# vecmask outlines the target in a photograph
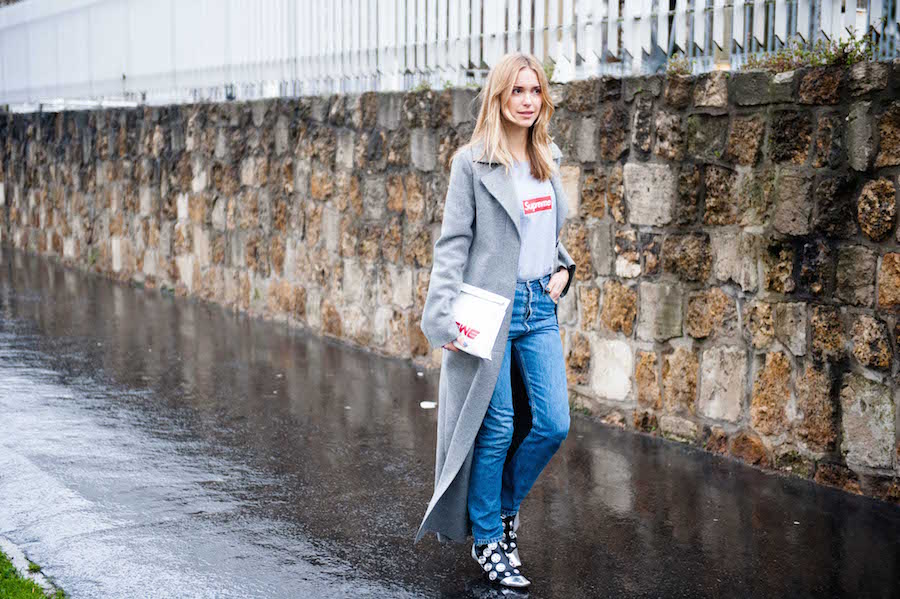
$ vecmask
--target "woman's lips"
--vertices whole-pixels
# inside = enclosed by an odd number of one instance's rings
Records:
[[[533,116],[534,112],[526,112],[524,113],[519,113],[520,115],[524,117],[528,117]]]

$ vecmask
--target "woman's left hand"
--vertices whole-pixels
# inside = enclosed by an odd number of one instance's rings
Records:
[[[550,295],[555,304],[558,302],[560,295],[565,288],[569,278],[569,274],[567,269],[563,269],[552,275],[547,286],[547,291]]]

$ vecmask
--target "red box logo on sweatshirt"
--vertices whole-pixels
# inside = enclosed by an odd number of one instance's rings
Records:
[[[527,215],[542,211],[549,210],[552,208],[552,201],[551,196],[547,196],[539,197],[526,200],[523,201],[524,213]]]

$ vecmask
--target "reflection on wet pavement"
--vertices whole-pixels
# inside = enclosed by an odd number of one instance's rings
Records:
[[[482,584],[464,546],[441,546],[431,537],[414,547],[410,544],[431,490],[436,410],[421,410],[419,401],[436,397],[436,374],[420,377],[409,363],[377,357],[287,329],[283,324],[245,318],[202,303],[168,297],[67,270],[35,258],[5,252],[0,270],[0,533],[15,541],[74,597],[503,597]],[[887,597],[900,596],[900,510],[889,505],[765,473],[684,447],[574,419],[570,436],[523,506],[522,551],[527,575],[535,581],[530,597]]]

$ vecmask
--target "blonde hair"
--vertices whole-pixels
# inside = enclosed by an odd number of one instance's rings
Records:
[[[549,82],[540,61],[532,54],[517,52],[504,55],[490,71],[485,84],[480,93],[481,105],[474,130],[470,141],[457,150],[454,154],[483,141],[483,154],[475,159],[486,157],[492,162],[499,162],[508,169],[513,166],[514,160],[502,121],[503,114],[520,70],[524,68],[531,68],[538,78],[542,102],[538,116],[530,128],[526,144],[526,153],[530,163],[532,175],[542,181],[547,180],[556,169],[549,144],[551,140],[548,133],[548,125],[555,108],[549,94]],[[512,115],[506,115],[506,120],[513,121]]]

